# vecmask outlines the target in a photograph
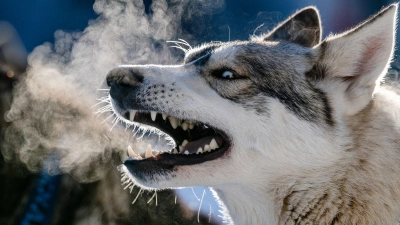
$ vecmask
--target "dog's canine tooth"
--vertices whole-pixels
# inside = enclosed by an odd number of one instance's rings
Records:
[[[154,154],[153,156],[151,145],[149,144],[146,149],[145,155],[145,159],[146,158],[154,157]]]
[[[135,110],[129,110],[129,119],[130,121],[134,121],[134,118],[137,111]]]
[[[189,127],[189,123],[185,121],[185,123],[184,121],[181,125],[182,129],[186,131]]]
[[[179,151],[182,151],[183,150],[183,146],[179,146]]]
[[[178,119],[174,117],[170,116],[169,118],[168,116],[168,119],[170,123],[174,130],[175,129],[178,127]]]
[[[152,121],[155,121],[157,113],[158,112],[152,111],[150,112]]]
[[[212,139],[211,143],[210,141],[210,146],[211,150],[213,150],[219,148],[219,147],[215,139]]]
[[[200,154],[203,153],[203,149],[201,147],[197,150],[196,154]]]
[[[182,142],[181,146],[184,147],[188,144],[188,141],[186,139]]]
[[[130,158],[134,158],[138,156],[133,150],[131,146],[129,144],[128,146],[128,155]]]
[[[184,154],[187,155],[189,155],[189,151],[187,150],[185,150]]]
[[[178,151],[175,147],[172,151],[173,154],[177,154],[178,152]]]
[[[163,120],[166,120],[167,116],[167,114],[163,113],[162,112],[162,116]]]
[[[211,151],[210,145],[205,145],[204,148],[204,152],[208,152]]]

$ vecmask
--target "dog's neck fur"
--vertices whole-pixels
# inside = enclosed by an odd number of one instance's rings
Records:
[[[268,180],[262,181],[265,185],[246,185],[246,187],[235,185],[216,188],[217,193],[226,206],[235,224],[297,224],[310,223],[329,224],[333,223],[342,224],[389,224],[394,223],[400,214],[400,205],[397,200],[400,199],[400,180],[396,177],[390,177],[400,173],[400,158],[399,151],[400,147],[399,116],[400,96],[393,97],[394,93],[383,89],[365,109],[356,115],[347,118],[347,127],[335,134],[347,138],[350,133],[353,146],[344,145],[342,149],[339,149],[340,157],[333,158],[326,158],[330,163],[310,171],[310,167],[297,167],[289,172],[285,171],[268,176]],[[375,135],[377,131],[394,135],[381,136]],[[383,105],[392,105],[392,108],[380,107]],[[261,189],[251,189],[251,187],[257,188],[264,187]]]

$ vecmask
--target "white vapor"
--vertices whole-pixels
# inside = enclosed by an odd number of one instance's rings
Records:
[[[181,28],[182,18],[200,14],[211,14],[214,9],[222,8],[224,4],[223,0],[213,1],[189,1],[183,0],[153,1],[150,14],[146,14],[142,0],[120,1],[97,0],[94,5],[94,11],[100,15],[96,20],[90,21],[88,27],[82,32],[72,32],[56,31],[54,44],[46,43],[34,49],[28,59],[29,67],[25,76],[14,89],[12,107],[5,117],[12,123],[5,133],[5,140],[1,149],[3,155],[6,160],[20,160],[32,171],[40,171],[43,161],[51,154],[56,156],[61,172],[71,173],[80,182],[90,182],[101,178],[110,169],[110,162],[119,158],[120,152],[126,151],[127,145],[132,143],[132,132],[126,132],[123,126],[117,126],[110,132],[110,122],[101,123],[107,115],[93,115],[97,108],[92,106],[98,103],[97,99],[107,93],[98,90],[102,85],[108,71],[121,64],[137,64],[152,63],[169,64],[178,63],[180,57],[175,56],[178,51],[169,47],[166,41],[175,40],[180,38],[191,39]],[[51,174],[58,173],[57,167],[47,171]]]

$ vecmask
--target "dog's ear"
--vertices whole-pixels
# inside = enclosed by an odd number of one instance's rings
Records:
[[[264,40],[277,41],[283,40],[298,44],[307,47],[312,47],[320,43],[322,30],[321,26],[320,17],[318,11],[315,7],[308,7],[300,10],[283,22],[270,32],[264,36]]]
[[[319,59],[307,76],[326,88],[337,96],[344,96],[340,100],[345,109],[345,114],[350,115],[354,115],[368,105],[387,71],[393,56],[395,40],[395,32],[397,8],[397,4],[392,4],[356,27],[348,31],[341,34],[329,37],[313,49],[318,55]]]

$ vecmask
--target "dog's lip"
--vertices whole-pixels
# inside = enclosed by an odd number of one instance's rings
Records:
[[[181,166],[185,166],[198,164],[215,159],[227,157],[232,147],[231,145],[225,145],[216,151],[207,153],[208,155],[206,161],[204,156],[196,156],[178,155],[180,154],[175,155],[161,154],[154,157],[149,158],[141,160],[137,160],[128,158],[124,163],[118,166],[118,170],[125,176],[129,177],[129,180],[141,181],[146,183],[150,180],[156,181],[158,176],[174,176],[173,173],[175,171]]]
[[[204,163],[205,162],[226,157],[229,153],[232,147],[230,144],[226,144],[215,151],[210,152],[200,155],[191,155],[171,154],[163,153],[156,156],[140,160],[128,158],[123,164],[126,169],[137,179],[146,180],[150,174],[166,174],[173,171],[180,166],[186,166]]]

